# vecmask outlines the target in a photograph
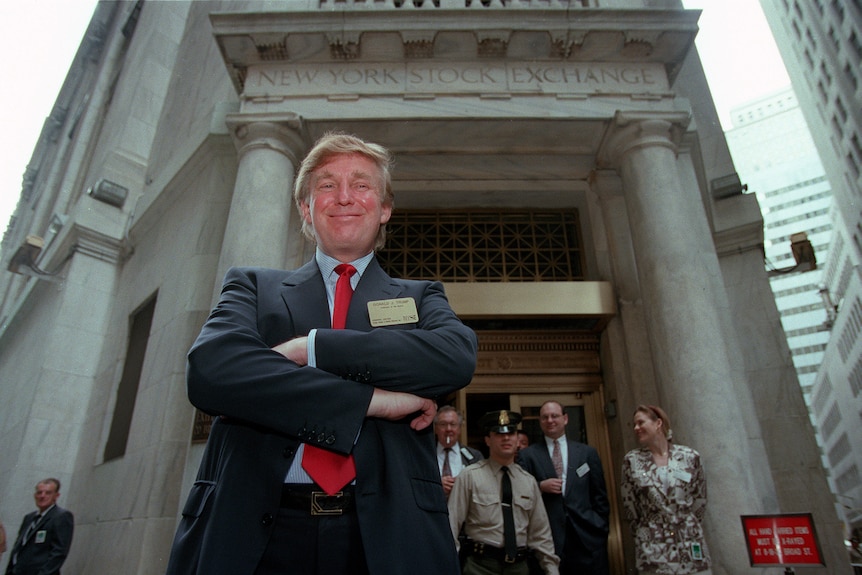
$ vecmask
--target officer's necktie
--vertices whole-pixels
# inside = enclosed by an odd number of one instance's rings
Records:
[[[513,497],[511,480],[509,476],[509,470],[507,466],[502,466],[501,495],[503,516],[504,538],[504,548],[507,557],[512,561],[516,558],[517,552],[517,545],[514,521],[513,506]]]
[[[306,444],[303,453],[302,466],[313,480],[331,495],[336,493],[355,478],[355,463],[352,454],[346,455]],[[348,310],[353,291],[350,281],[351,276],[356,273],[356,269],[351,264],[340,264],[335,267],[335,272],[339,275],[335,289],[332,322],[332,329],[344,329]]]

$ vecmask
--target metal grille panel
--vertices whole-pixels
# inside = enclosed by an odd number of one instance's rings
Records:
[[[577,210],[539,211],[478,210],[460,211],[399,210],[393,214],[388,224],[387,246],[378,253],[378,259],[385,270],[392,276],[455,282],[493,282],[572,281],[583,280],[583,260]]]

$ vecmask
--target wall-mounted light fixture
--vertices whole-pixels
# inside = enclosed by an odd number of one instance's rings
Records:
[[[18,248],[10,260],[7,268],[10,272],[18,274],[23,273],[21,268],[33,268],[44,246],[44,241],[41,237],[34,235],[28,235],[23,243]]]
[[[94,186],[89,189],[87,193],[93,198],[121,209],[128,195],[129,190],[120,185],[105,179],[101,179]]]
[[[799,232],[791,235],[791,251],[796,264],[786,268],[776,268],[768,270],[768,277],[773,277],[784,274],[799,272],[813,271],[817,268],[816,255],[813,247],[805,232]]]
[[[710,183],[711,191],[713,198],[717,200],[741,194],[748,190],[748,186],[741,184],[738,174],[734,173],[729,175],[713,179]]]

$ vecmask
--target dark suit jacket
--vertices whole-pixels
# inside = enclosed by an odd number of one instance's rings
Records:
[[[5,575],[58,575],[70,549],[74,526],[74,517],[70,511],[55,505],[45,513],[30,536],[24,541],[22,540],[28,527],[36,516],[37,512],[31,512],[24,517],[15,542],[11,550]],[[13,568],[12,557],[17,554],[17,559]]]
[[[609,515],[610,509],[602,466],[597,451],[591,446],[569,440],[567,444],[568,450],[567,479],[564,495],[542,493],[552,530],[556,553],[563,559],[563,553],[567,523],[573,527],[583,545],[591,551],[595,551],[606,545],[609,528]],[[519,452],[521,466],[537,478],[538,482],[557,476],[544,438]],[[577,470],[586,463],[589,467],[588,472],[579,477]]]
[[[375,387],[434,398],[468,385],[476,363],[476,335],[454,315],[438,282],[397,280],[386,275],[374,258],[353,293],[345,330],[332,330],[323,280],[314,261],[292,272],[257,268],[232,269],[227,273],[221,297],[188,355],[188,391],[191,402],[205,412],[222,416],[214,423],[197,478],[182,514],[167,571],[170,575],[226,573],[233,575],[252,575],[266,546],[279,505],[282,484],[300,441],[355,455],[357,512],[371,575],[458,573],[458,562],[448,523],[447,510],[434,453],[433,427],[417,432],[409,428],[410,417],[396,422],[364,417]],[[371,328],[367,310],[367,301],[413,297],[418,311],[418,323]],[[300,367],[269,348],[319,327],[316,338],[317,368]]]
[[[460,453],[463,467],[464,466],[470,465],[484,459],[483,455],[480,451],[476,449],[465,445],[461,445],[460,449]],[[470,459],[465,455],[463,451],[465,448],[471,456],[472,454],[472,458]]]

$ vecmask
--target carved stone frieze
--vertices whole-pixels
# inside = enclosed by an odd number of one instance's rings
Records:
[[[257,45],[257,49],[262,61],[268,61],[287,60],[289,56],[286,42],[284,39],[280,41],[266,44]]]
[[[599,342],[595,335],[570,332],[561,333],[547,332],[479,332],[479,346],[476,375],[529,374],[533,375],[571,373],[584,374],[598,374],[602,371],[599,359]]]
[[[358,62],[366,58],[375,65],[441,58],[441,64],[460,58],[479,57],[485,60],[517,60],[579,63],[598,62],[620,65],[659,65],[675,74],[693,44],[697,29],[696,11],[678,10],[591,10],[588,17],[573,17],[577,10],[571,3],[533,5],[529,2],[485,4],[474,2],[475,7],[454,6],[450,3],[408,2],[396,6],[388,1],[356,4],[356,9],[340,4],[333,10],[292,9],[281,12],[254,14],[212,14],[213,32],[227,66],[240,92],[248,69],[272,62],[296,65],[318,66],[325,61]],[[400,35],[402,50],[391,50],[389,37]],[[328,53],[317,48],[328,47]]]

